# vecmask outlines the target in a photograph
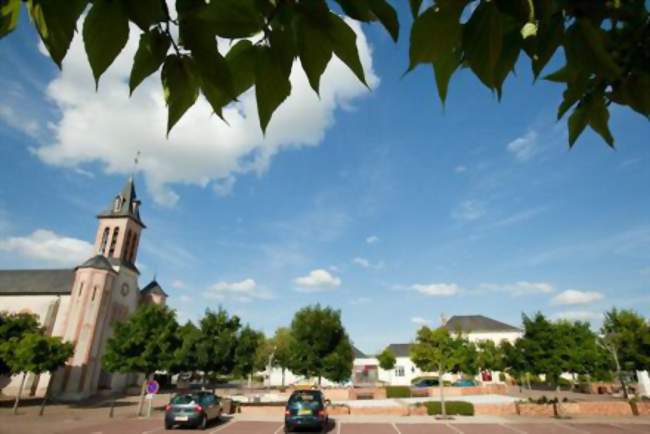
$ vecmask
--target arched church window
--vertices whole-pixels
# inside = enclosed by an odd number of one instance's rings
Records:
[[[78,292],[79,297],[81,297],[83,293],[84,283],[83,281],[80,285],[79,290],[79,294]]]
[[[96,285],[93,289],[92,298],[91,296],[91,301],[94,301],[96,296],[97,289]]]
[[[105,254],[107,244],[110,230],[109,227],[105,227],[103,233],[101,241],[100,248],[98,253],[101,254]]]
[[[111,243],[108,255],[110,257],[114,256],[116,246],[118,237],[119,235],[119,227],[115,227],[113,231],[112,240],[111,238]]]
[[[131,237],[132,231],[129,229],[126,234],[125,241],[125,246],[123,250],[123,254],[122,257],[124,257],[128,262],[129,257],[131,241]]]
[[[128,258],[129,263],[134,263],[135,259],[136,250],[137,244],[137,234],[134,232],[132,236],[131,246]]]

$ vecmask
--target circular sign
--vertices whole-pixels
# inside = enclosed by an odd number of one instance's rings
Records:
[[[159,390],[159,384],[157,381],[153,380],[147,382],[147,386],[146,387],[147,393],[152,394],[156,394]]]

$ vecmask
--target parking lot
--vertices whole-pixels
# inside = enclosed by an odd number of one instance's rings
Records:
[[[328,434],[514,434],[650,434],[650,423],[604,422],[591,423],[555,421],[544,420],[536,422],[490,423],[465,423],[459,422],[445,423],[437,421],[426,423],[374,423],[340,422],[332,421],[328,430]],[[131,419],[59,432],[67,434],[144,434],[165,433],[161,420],[141,420]],[[205,432],[211,434],[278,434],[284,432],[282,422],[232,420],[219,423],[212,423]],[[196,432],[192,430],[176,429],[172,431],[185,433]]]

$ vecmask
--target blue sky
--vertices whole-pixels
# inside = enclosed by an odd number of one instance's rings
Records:
[[[267,333],[288,322],[299,307],[317,302],[339,308],[353,340],[363,350],[373,352],[392,342],[409,341],[421,323],[437,324],[441,314],[482,314],[517,325],[522,312],[542,311],[551,316],[592,320],[597,326],[600,313],[612,306],[631,307],[646,315],[650,314],[650,125],[638,114],[619,107],[612,108],[610,126],[616,138],[616,150],[611,150],[592,131],[586,131],[572,150],[567,147],[565,123],[554,120],[562,89],[543,80],[533,84],[528,65],[522,61],[507,82],[501,103],[466,70],[454,76],[445,109],[438,100],[431,70],[423,66],[402,79],[407,60],[407,33],[396,46],[379,26],[364,26],[359,45],[373,91],[364,90],[341,64],[333,65],[323,80],[324,94],[320,102],[310,92],[297,64],[294,68],[294,96],[272,121],[267,138],[260,137],[251,96],[225,114],[232,125],[222,124],[201,101],[166,139],[158,78],[149,79],[129,102],[126,79],[136,37],[94,91],[90,69],[76,40],[61,72],[39,51],[36,34],[26,25],[0,42],[0,151],[0,268],[67,267],[84,257],[96,231],[95,214],[109,202],[132,170],[136,150],[142,150],[136,181],[146,228],[138,259],[143,287],[155,273],[181,318],[197,318],[207,308],[223,306]],[[400,10],[404,22],[409,22],[408,11]]]

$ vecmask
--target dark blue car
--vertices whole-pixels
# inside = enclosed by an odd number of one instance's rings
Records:
[[[290,432],[299,429],[306,429],[326,431],[329,423],[326,407],[326,401],[321,391],[317,390],[297,390],[292,393],[286,406],[285,413],[285,432]]]

